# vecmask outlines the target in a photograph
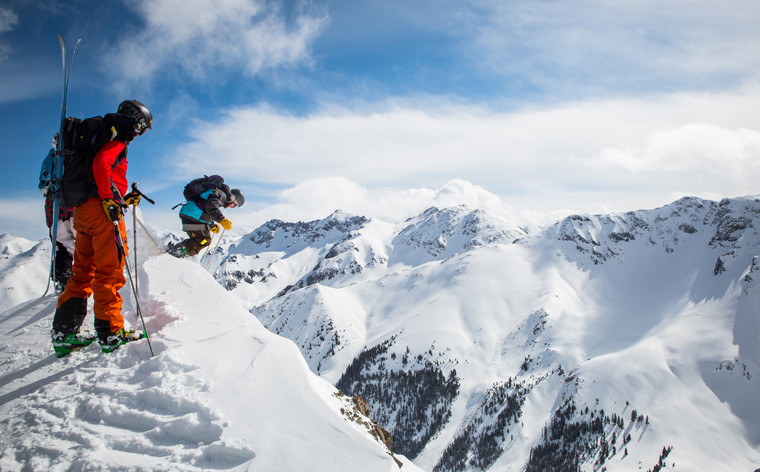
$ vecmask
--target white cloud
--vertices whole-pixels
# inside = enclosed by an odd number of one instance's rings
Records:
[[[35,240],[43,239],[48,236],[48,230],[45,221],[44,199],[40,194],[37,198],[0,198],[0,234],[6,233],[15,236]]]
[[[18,16],[10,9],[6,7],[0,6],[0,34],[2,34],[13,30],[18,22]]]
[[[472,183],[460,180],[452,180],[437,188],[366,187],[343,177],[323,177],[309,179],[277,193],[275,203],[263,205],[251,204],[252,208],[244,207],[229,216],[238,224],[242,224],[245,231],[251,231],[268,220],[276,218],[286,221],[309,221],[323,218],[337,210],[390,222],[399,222],[416,215],[431,207],[445,208],[464,204],[472,208],[485,209],[515,221],[515,212],[495,195]]]
[[[304,181],[339,176],[370,188],[436,188],[456,178],[473,182],[516,207],[544,211],[560,210],[601,211],[601,201],[620,211],[667,203],[675,191],[697,196],[720,194],[727,196],[758,193],[753,183],[760,179],[759,117],[754,104],[760,102],[760,88],[754,87],[731,94],[680,94],[653,96],[646,99],[581,102],[551,109],[503,113],[479,107],[423,103],[393,104],[371,110],[327,108],[304,117],[293,116],[265,106],[232,110],[219,121],[200,123],[190,134],[196,139],[176,151],[174,165],[184,179],[210,167],[209,172],[232,175],[242,182],[295,186]],[[335,194],[335,198],[350,201],[350,194]]]
[[[375,217],[391,221],[399,221],[415,215],[434,205],[442,208],[464,204],[474,208],[484,208],[503,213],[508,209],[498,197],[478,186],[462,180],[451,180],[437,189],[421,188],[365,187],[341,176],[309,179],[279,193],[280,203],[316,217],[322,217],[339,208],[350,213]]]
[[[254,76],[265,69],[308,62],[310,45],[321,30],[326,20],[324,15],[303,10],[294,11],[292,19],[280,9],[277,3],[260,0],[229,0],[211,4],[202,0],[141,0],[133,6],[146,23],[142,28],[121,41],[116,51],[108,55],[106,67],[117,69],[125,84],[145,78],[149,80],[160,74],[164,77],[178,70],[198,80],[204,80],[208,71],[220,69],[243,70],[248,76]]]
[[[683,173],[692,175],[707,170],[712,178],[716,178],[715,171],[717,167],[727,178],[737,181],[743,177],[757,174],[760,163],[757,159],[760,155],[760,132],[746,128],[732,129],[706,124],[687,124],[667,131],[653,131],[641,149],[622,148],[608,148],[601,151],[598,161],[591,161],[601,166],[609,165],[618,167],[629,172],[664,173]]]
[[[18,17],[16,13],[7,7],[0,6],[0,35],[12,31],[18,22]],[[10,53],[11,49],[9,44],[4,41],[0,41],[0,63],[5,61]]]
[[[509,77],[519,76],[530,87],[545,87],[560,95],[570,90],[579,91],[643,89],[666,85],[721,88],[754,79],[760,71],[760,10],[754,0],[739,0],[729,4],[691,0],[672,2],[646,0],[633,2],[598,0],[563,2],[540,0],[525,2],[493,2],[485,0],[474,0],[470,3],[476,13],[462,17],[468,20],[459,23],[477,66],[488,66],[495,73]]]

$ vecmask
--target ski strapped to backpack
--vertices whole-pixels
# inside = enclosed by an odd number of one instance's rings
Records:
[[[66,61],[67,57],[65,42],[63,37],[59,32],[58,37],[61,50],[62,62],[63,92],[61,106],[61,113],[59,125],[59,136],[62,134],[66,115],[67,99],[69,81],[74,58],[77,49],[82,39],[77,40],[73,49],[68,65]],[[60,137],[56,148],[55,157],[54,172],[51,191],[53,191],[54,199],[53,214],[57,215],[59,211],[61,195],[60,182],[62,174],[63,143]],[[57,242],[56,238],[57,232],[57,218],[55,218],[51,227],[51,238],[52,244],[50,268],[50,275],[48,279],[48,283],[43,296],[45,296],[49,290],[51,281],[55,283],[56,250]]]

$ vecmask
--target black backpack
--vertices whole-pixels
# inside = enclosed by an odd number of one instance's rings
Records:
[[[94,158],[100,148],[116,136],[122,137],[128,136],[127,143],[134,135],[134,118],[127,115],[108,114],[102,117],[96,116],[82,120],[74,117],[67,118],[62,128],[63,150],[63,172],[61,189],[64,203],[69,207],[73,207],[92,197],[97,197],[97,189],[91,174],[91,166]],[[114,165],[118,164],[124,157],[120,157]]]
[[[193,180],[186,185],[183,191],[183,195],[186,200],[195,202],[199,200],[201,194],[208,190],[220,188],[224,183],[223,177],[216,175],[207,176],[205,174],[204,177],[198,178]]]

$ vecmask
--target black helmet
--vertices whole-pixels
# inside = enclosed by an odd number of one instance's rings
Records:
[[[232,199],[236,204],[238,208],[239,207],[243,206],[244,202],[245,202],[245,198],[241,190],[239,189],[232,189],[231,191]]]
[[[136,100],[126,100],[121,103],[117,109],[117,113],[131,115],[136,121],[136,134],[139,135],[143,134],[146,130],[152,127],[152,115],[148,108],[140,102]]]

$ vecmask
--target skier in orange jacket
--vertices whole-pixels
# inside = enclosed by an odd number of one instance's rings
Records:
[[[152,114],[143,104],[135,100],[126,100],[119,105],[117,114],[131,116],[130,125],[120,132],[112,128],[116,135],[101,147],[94,158],[90,169],[94,184],[88,198],[73,208],[74,227],[77,232],[72,276],[58,300],[52,328],[52,340],[54,349],[59,356],[67,354],[72,350],[90,344],[97,338],[103,352],[110,352],[127,342],[140,339],[140,334],[125,330],[123,317],[121,313],[122,301],[119,291],[126,281],[123,271],[127,248],[127,239],[122,210],[123,206],[139,202],[139,195],[128,194],[127,167],[127,146],[137,136],[141,135],[152,126]],[[92,293],[94,300],[95,334],[79,331],[87,312],[87,300]],[[115,224],[117,228],[123,252],[116,241]]]

